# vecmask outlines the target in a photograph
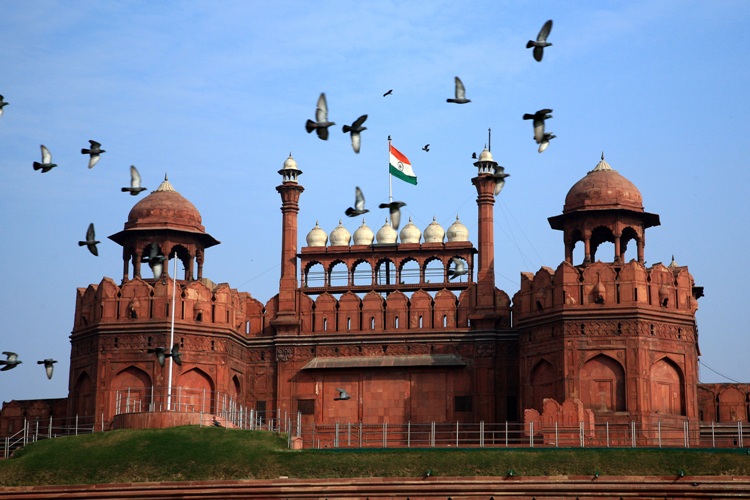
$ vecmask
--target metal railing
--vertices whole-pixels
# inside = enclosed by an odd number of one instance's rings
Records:
[[[1,458],[7,458],[17,449],[40,440],[73,435],[88,434],[95,432],[95,420],[94,416],[82,417],[77,416],[70,418],[63,417],[61,418],[38,419],[40,418],[33,419],[25,418],[21,429],[11,435],[3,437],[3,449]]]
[[[617,447],[645,448],[742,448],[750,428],[740,422],[728,424],[709,423],[691,426],[688,422],[667,423],[659,422],[655,425],[645,426],[636,422],[612,424],[604,423],[591,426],[583,422],[570,426],[547,426],[541,429],[532,422],[524,424],[511,422],[491,423],[432,422],[428,423],[382,424],[345,423],[302,425],[299,414],[295,422],[289,421],[283,426],[289,429],[290,448],[294,439],[302,441],[296,447],[321,449],[332,448],[506,448],[514,447],[529,448],[541,447],[552,448],[558,447],[603,448]]]
[[[286,424],[288,420],[286,412],[282,414],[281,410],[267,410],[252,408],[240,403],[230,394],[205,389],[175,386],[170,391],[165,387],[154,386],[147,389],[139,388],[126,388],[115,391],[115,415],[131,413],[158,412],[168,411],[200,414],[201,426],[205,422],[212,422],[216,425],[252,430],[259,429],[277,432],[287,432]]]

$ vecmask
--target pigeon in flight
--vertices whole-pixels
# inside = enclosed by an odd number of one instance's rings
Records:
[[[0,115],[1,117],[4,111],[3,110],[4,106],[8,105],[9,103],[5,101],[4,102],[4,98],[1,94],[0,97]]]
[[[542,139],[539,143],[539,145],[538,152],[541,153],[545,151],[549,145],[550,140],[557,137],[553,134],[544,132]]]
[[[101,144],[93,140],[89,140],[90,148],[88,149],[84,148],[80,150],[82,154],[87,154],[90,156],[88,166],[89,169],[93,168],[98,162],[100,158],[100,154],[106,152],[105,150],[101,149]]]
[[[328,121],[328,108],[325,93],[321,93],[317,102],[316,117],[316,122],[308,119],[306,123],[306,129],[309,134],[315,129],[318,136],[321,140],[327,140],[329,133],[328,128],[336,123]]]
[[[7,360],[0,360],[0,365],[5,365],[0,370],[1,371],[6,371],[15,368],[17,365],[22,363],[22,361],[18,360],[18,355],[13,352],[5,351],[1,353],[6,356]]]
[[[130,174],[131,178],[130,187],[125,187],[121,188],[121,192],[129,192],[132,196],[136,196],[147,188],[141,186],[141,177],[138,171],[135,166],[131,165],[130,170]]]
[[[544,48],[553,45],[546,41],[553,24],[552,20],[547,20],[539,32],[536,40],[529,40],[525,48],[529,48],[533,47],[533,56],[535,60],[539,62],[542,61]]]
[[[34,170],[40,170],[45,173],[58,165],[52,162],[52,157],[50,151],[43,145],[40,146],[42,157],[42,162],[33,162],[33,166]]]
[[[51,379],[53,375],[54,368],[53,364],[58,362],[57,361],[53,359],[47,359],[40,361],[36,362],[39,364],[43,364],[45,369],[46,375],[48,379]]]
[[[369,212],[369,210],[365,208],[365,199],[361,190],[358,186],[355,189],[355,202],[354,207],[350,207],[346,209],[345,214],[350,217],[355,217],[363,214]]]
[[[472,102],[465,97],[465,88],[462,82],[457,75],[455,78],[455,98],[451,99],[446,99],[447,102],[452,103],[464,104],[465,103]]]
[[[474,152],[473,151],[472,156],[471,158],[473,159],[477,159],[477,154],[478,153]]]
[[[95,256],[98,256],[98,251],[96,246],[100,241],[95,240],[95,235],[94,224],[90,223],[87,230],[86,235],[86,241],[79,241],[78,244],[80,246],[87,246],[88,250]]]
[[[504,186],[506,177],[511,175],[504,172],[504,167],[498,166],[494,168],[495,187],[494,192],[494,196],[498,196],[502,190]]]
[[[430,144],[426,144],[422,149],[423,150],[426,152],[429,152],[429,148]]]
[[[466,269],[464,261],[458,258],[454,257],[450,259],[454,263],[454,268],[448,270],[448,274],[449,280],[467,274],[468,270]]]
[[[539,144],[543,137],[545,129],[545,120],[553,117],[551,116],[552,109],[545,108],[537,111],[533,114],[527,113],[523,115],[523,120],[533,120],[534,138],[537,144]]]
[[[141,260],[148,263],[154,275],[154,279],[157,280],[161,277],[163,270],[163,264],[166,259],[164,255],[160,253],[160,249],[158,245],[152,242],[149,248],[149,252],[148,256],[144,256]]]
[[[382,95],[384,96],[382,97],[385,97],[392,94],[393,90],[394,89],[390,89]],[[2,97],[1,95],[0,98]]]
[[[335,390],[339,392],[339,396],[334,398],[334,400],[348,400],[351,398],[347,391],[343,389],[339,388]]]
[[[393,201],[389,203],[381,203],[378,207],[382,209],[385,208],[389,209],[391,224],[394,230],[398,230],[400,223],[401,212],[400,211],[401,207],[406,206],[406,203],[399,201]]]
[[[351,141],[354,152],[358,154],[360,151],[361,140],[360,133],[367,129],[361,125],[365,122],[367,118],[367,114],[360,116],[351,126],[345,125],[342,128],[343,132],[345,133],[349,132],[351,137]]]
[[[153,353],[156,355],[157,361],[163,368],[165,360],[165,359],[167,355],[166,353],[166,349],[162,347],[155,347],[157,348],[152,348],[147,350],[148,353]]]
[[[182,364],[181,354],[179,350],[179,344],[175,343],[172,348],[170,352],[165,354],[165,356],[170,357],[172,358],[177,365],[181,366]]]

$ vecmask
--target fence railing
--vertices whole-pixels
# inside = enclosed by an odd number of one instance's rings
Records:
[[[288,414],[279,410],[268,410],[249,407],[239,402],[232,395],[218,391],[211,391],[204,388],[195,388],[176,386],[171,388],[154,386],[149,388],[126,388],[115,391],[115,415],[131,413],[158,412],[170,411],[186,413],[196,413],[218,417],[212,421],[218,425],[252,430],[259,429],[277,432],[287,432]],[[205,422],[202,416],[198,421]]]
[[[613,424],[605,423],[588,426],[583,422],[570,426],[553,425],[534,429],[534,423],[488,423],[432,422],[428,423],[382,424],[345,423],[302,425],[299,416],[295,422],[290,421],[285,425],[289,430],[290,446],[309,448],[461,448],[543,447],[550,448],[558,447],[605,448],[609,447],[652,448],[722,448],[743,447],[750,428],[740,422],[725,424],[712,423],[696,425],[683,422],[676,424],[659,423],[648,426],[635,422]]]
[[[44,439],[50,439],[58,437],[92,433],[96,431],[95,424],[95,419],[93,416],[83,417],[76,416],[71,418],[55,418],[51,417],[47,419],[24,419],[22,428],[10,436],[5,436],[3,440],[2,458],[8,458],[13,451],[26,445]]]

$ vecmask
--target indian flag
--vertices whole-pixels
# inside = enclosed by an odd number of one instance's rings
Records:
[[[390,174],[404,181],[417,186],[417,178],[412,169],[410,162],[407,157],[391,145],[389,145],[390,153],[390,163],[389,168]]]

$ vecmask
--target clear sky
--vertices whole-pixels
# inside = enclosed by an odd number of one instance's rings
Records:
[[[403,213],[423,230],[435,217],[446,228],[458,214],[476,241],[476,210],[471,153],[481,151],[492,128],[492,155],[511,175],[495,206],[496,283],[511,296],[519,289],[520,273],[558,266],[565,256],[561,232],[550,229],[547,218],[561,213],[567,190],[597,164],[603,151],[608,163],[641,189],[646,211],[660,214],[662,225],[647,230],[645,260],[686,265],[707,295],[698,302],[702,382],[750,381],[744,257],[749,241],[748,142],[741,119],[750,102],[748,1],[469,1],[287,2],[7,1],[0,2],[0,92],[9,103],[0,119],[0,170],[5,175],[0,200],[2,285],[0,289],[0,349],[18,352],[24,364],[0,375],[0,400],[66,397],[76,288],[122,276],[122,250],[106,237],[121,230],[131,207],[165,178],[201,212],[207,232],[223,243],[206,251],[204,276],[268,301],[278,288],[281,214],[277,172],[291,151],[301,171],[300,247],[316,220],[329,233],[341,218],[352,233],[362,222],[343,216],[360,185],[368,201],[367,224],[376,232],[387,214],[376,205],[388,199],[388,137],[410,159],[420,182],[416,187],[394,179],[394,197],[407,203]],[[538,154],[530,123],[520,116],[547,107],[555,110],[547,128],[557,135],[545,153]],[[326,92],[333,126],[328,142],[304,131],[320,93]],[[536,62],[525,45],[549,18],[555,20],[542,63]],[[355,154],[340,127],[367,113],[360,154]],[[137,165],[147,190],[137,199],[119,191],[129,183],[129,165]],[[79,149],[96,139],[107,152],[91,171]],[[45,175],[31,169],[44,143],[59,166]],[[99,258],[77,245],[92,221],[97,228]],[[448,104],[456,75],[464,81],[471,104]],[[51,356],[60,361],[50,382],[35,361]],[[603,245],[598,256],[611,261],[611,246]]]

